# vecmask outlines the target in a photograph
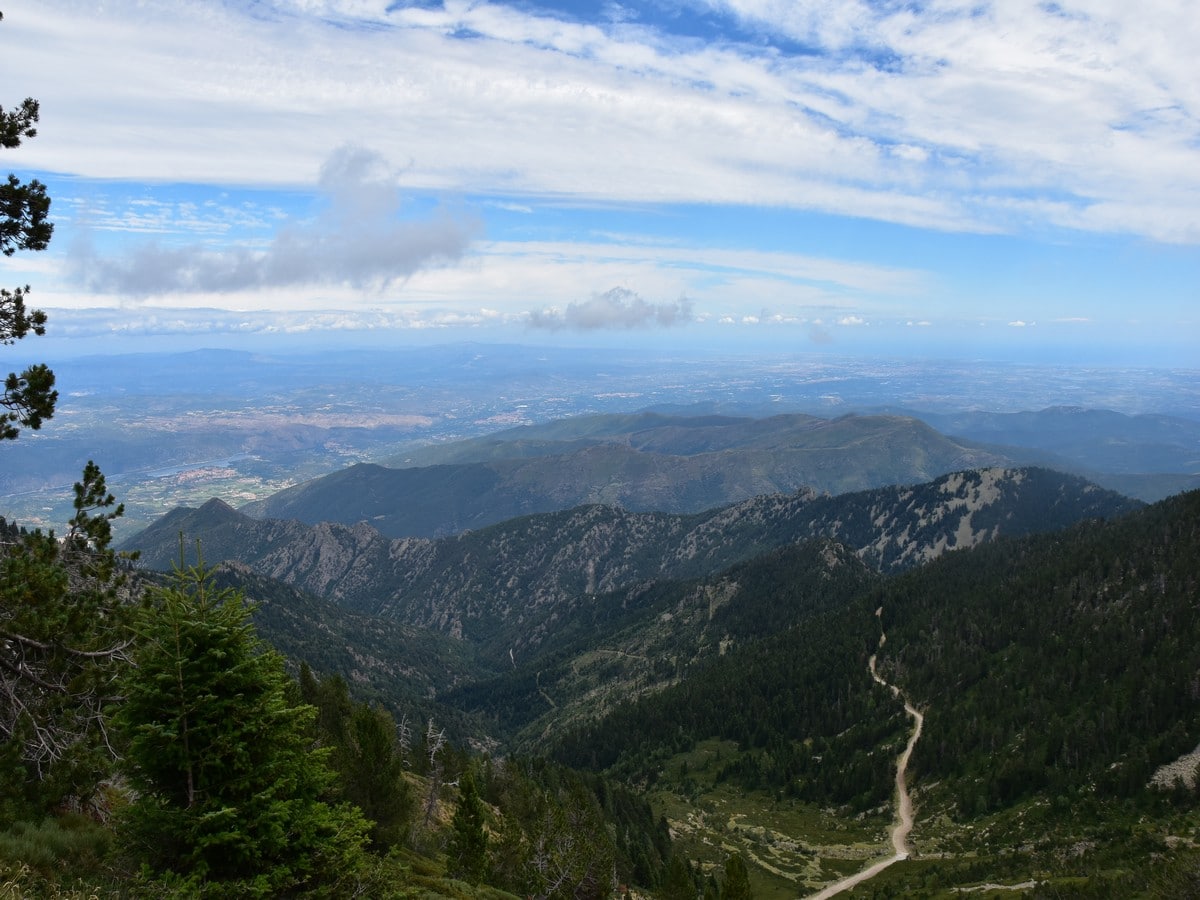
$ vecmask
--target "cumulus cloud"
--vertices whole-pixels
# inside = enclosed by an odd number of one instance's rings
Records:
[[[650,303],[635,292],[623,287],[614,287],[585,301],[570,303],[564,309],[550,308],[530,312],[528,322],[534,327],[555,330],[563,329],[584,330],[611,329],[630,329],[644,327],[670,327],[692,321],[691,301],[684,297],[674,302]]]
[[[101,256],[82,244],[72,252],[76,278],[92,291],[141,298],[155,295],[185,293],[226,293],[245,290],[294,286],[344,284],[363,289],[380,289],[425,267],[456,260],[466,251],[477,226],[442,212],[423,218],[404,217],[397,174],[380,155],[363,148],[346,146],[336,151],[321,168],[317,187],[325,200],[323,212],[313,221],[286,221],[264,248],[237,246],[217,249],[198,243],[174,245],[154,241],[137,244],[120,256]]]

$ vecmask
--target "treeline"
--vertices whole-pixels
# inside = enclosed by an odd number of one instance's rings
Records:
[[[76,514],[64,538],[0,526],[0,811],[0,886],[14,896],[198,896],[407,896],[419,891],[480,897],[506,890],[529,896],[606,897],[622,883],[654,887],[666,876],[670,836],[642,799],[618,784],[536,760],[499,762],[457,748],[432,717],[397,719],[380,705],[355,699],[341,676],[318,677],[304,665],[294,681],[279,654],[260,639],[249,619],[251,608],[242,592],[216,583],[202,564],[179,564],[173,577],[135,582],[109,546],[110,520],[120,513],[98,470],[90,465],[76,491]]]

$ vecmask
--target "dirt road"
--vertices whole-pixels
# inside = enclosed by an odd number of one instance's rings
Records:
[[[894,854],[873,864],[867,868],[827,887],[810,896],[809,900],[823,900],[848,890],[873,877],[895,863],[908,858],[911,851],[907,840],[914,823],[912,803],[907,784],[907,769],[913,749],[922,732],[924,717],[902,694],[899,688],[886,682],[878,673],[876,667],[876,654],[869,658],[869,668],[872,678],[879,684],[890,690],[895,697],[903,699],[905,711],[914,721],[914,726],[904,751],[898,759],[895,778],[897,801],[897,820],[891,832],[891,838]],[[881,633],[879,647],[883,646],[886,640],[886,634]],[[877,617],[883,613],[881,609],[876,612]]]

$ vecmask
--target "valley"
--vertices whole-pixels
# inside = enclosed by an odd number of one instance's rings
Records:
[[[742,402],[625,408],[640,392],[615,392],[585,414],[515,424],[486,403],[461,419],[381,407],[362,429],[327,410],[276,431],[261,416],[197,415],[196,433],[212,439],[198,463],[170,417],[155,420],[166,435],[146,476],[197,498],[117,536],[120,549],[140,552],[136,577],[152,580],[193,554],[212,567],[213,585],[247,599],[256,631],[282,654],[310,697],[336,711],[367,702],[401,729],[424,729],[404,778],[428,809],[398,845],[431,892],[446,894],[445,835],[463,772],[478,773],[499,883],[527,884],[515,859],[551,834],[591,833],[595,857],[570,856],[571,839],[554,844],[563,868],[594,886],[599,859],[638,896],[670,896],[674,882],[719,895],[731,858],[744,860],[753,897],[1167,896],[1200,873],[1194,790],[1184,779],[1154,787],[1155,772],[1193,753],[1200,731],[1194,704],[1199,642],[1197,492],[1140,500],[1104,486],[1106,479],[1163,486],[1196,477],[1200,426],[1182,415],[1059,408],[986,415],[947,407],[918,419],[907,407],[821,415],[747,402],[762,384],[741,382]]]
[[[219,504],[178,511],[138,538],[150,564],[164,565],[181,530],[220,556],[328,597],[338,608],[415,627],[405,641],[446,640],[471,651],[453,685],[422,696],[396,694],[386,671],[334,664],[393,708],[435,715],[472,746],[541,754],[636,787],[668,824],[675,845],[705,878],[735,852],[746,858],[756,897],[791,897],[856,886],[868,896],[954,896],[957,892],[1097,896],[1145,881],[1148,861],[1188,842],[1200,822],[1178,793],[1147,789],[1156,767],[1192,750],[1198,721],[1176,700],[1200,666],[1185,637],[1197,627],[1191,560],[1197,544],[1195,493],[1146,508],[1072,478],[1036,468],[949,474],[928,484],[836,495],[760,498],[700,515],[637,514],[598,507],[534,515],[442,539],[386,539],[368,527],[257,520]],[[1133,696],[1145,698],[1136,732],[1125,730]],[[1187,879],[1190,855],[1154,878]],[[1136,606],[1148,602],[1160,618],[1151,634]],[[1118,837],[1139,820],[1133,844]]]

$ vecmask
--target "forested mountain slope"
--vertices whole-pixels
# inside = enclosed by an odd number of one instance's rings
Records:
[[[931,779],[950,779],[960,787],[964,810],[994,808],[1041,790],[1056,793],[1089,785],[1105,794],[1126,795],[1144,790],[1155,767],[1193,749],[1200,738],[1200,492],[1190,492],[1110,523],[1085,523],[1058,534],[994,544],[891,581],[871,598],[881,607],[890,639],[879,655],[881,667],[931,711],[926,725],[940,737],[923,745],[914,756],[918,770]]]
[[[518,656],[495,677],[463,685],[440,696],[441,701],[487,723],[508,745],[531,750],[572,722],[593,720],[630,697],[653,692],[691,676],[705,665],[831,610],[841,610],[881,579],[847,548],[828,540],[785,546],[704,579],[651,582],[594,598],[591,603],[553,617],[536,654]],[[753,714],[754,703],[742,706],[734,715]]]
[[[698,515],[639,514],[611,507],[591,506],[558,513],[524,517],[484,529],[436,541],[417,539],[389,540],[365,524],[307,526],[294,521],[255,520],[213,500],[196,510],[177,509],[124,545],[141,551],[144,566],[167,569],[176,556],[180,532],[202,545],[206,560],[238,560],[261,574],[287,582],[356,610],[389,617],[473,641],[494,657],[535,646],[540,637],[529,623],[560,604],[575,605],[592,596],[650,580],[704,576],[779,546],[823,536],[843,542],[879,571],[896,571],[1003,534],[1021,534],[1056,528],[1081,519],[1114,516],[1137,504],[1076,478],[1040,469],[992,469],[950,475],[920,486],[883,488],[836,497],[820,497],[807,493],[761,497]]]
[[[490,437],[413,450],[397,469],[363,463],[285,490],[242,508],[252,516],[350,524],[365,521],[390,537],[437,537],[482,527],[523,515],[564,510],[587,504],[613,505],[637,512],[693,513],[762,495],[794,492],[803,488],[836,494],[894,484],[922,482],[959,469],[1041,462],[1045,456],[1013,449],[985,449],[966,441],[948,438],[914,418],[895,416],[846,416],[830,419],[795,414],[759,419],[713,416],[669,416],[645,412],[635,415],[587,417],[497,433]],[[414,460],[437,460],[414,468]]]
[[[997,873],[1033,888],[1042,879],[1071,896],[1183,896],[1166,887],[1196,875],[1185,853],[1171,869],[1169,852],[1196,823],[1179,812],[1194,806],[1192,789],[1162,790],[1149,786],[1156,768],[1189,752],[1200,742],[1200,705],[1196,703],[1200,652],[1200,492],[1191,492],[1108,522],[1086,522],[1052,534],[998,540],[879,582],[843,604],[815,605],[790,629],[702,662],[676,684],[607,709],[600,718],[555,733],[559,759],[645,782],[665,777],[668,763],[715,739],[727,746],[712,783],[861,813],[890,802],[895,761],[908,727],[896,698],[871,681],[866,659],[878,651],[880,669],[926,716],[908,774],[917,793],[916,845],[929,855],[891,874],[886,896],[904,896],[933,884],[975,883]],[[694,794],[699,787],[685,779],[676,783]]]

